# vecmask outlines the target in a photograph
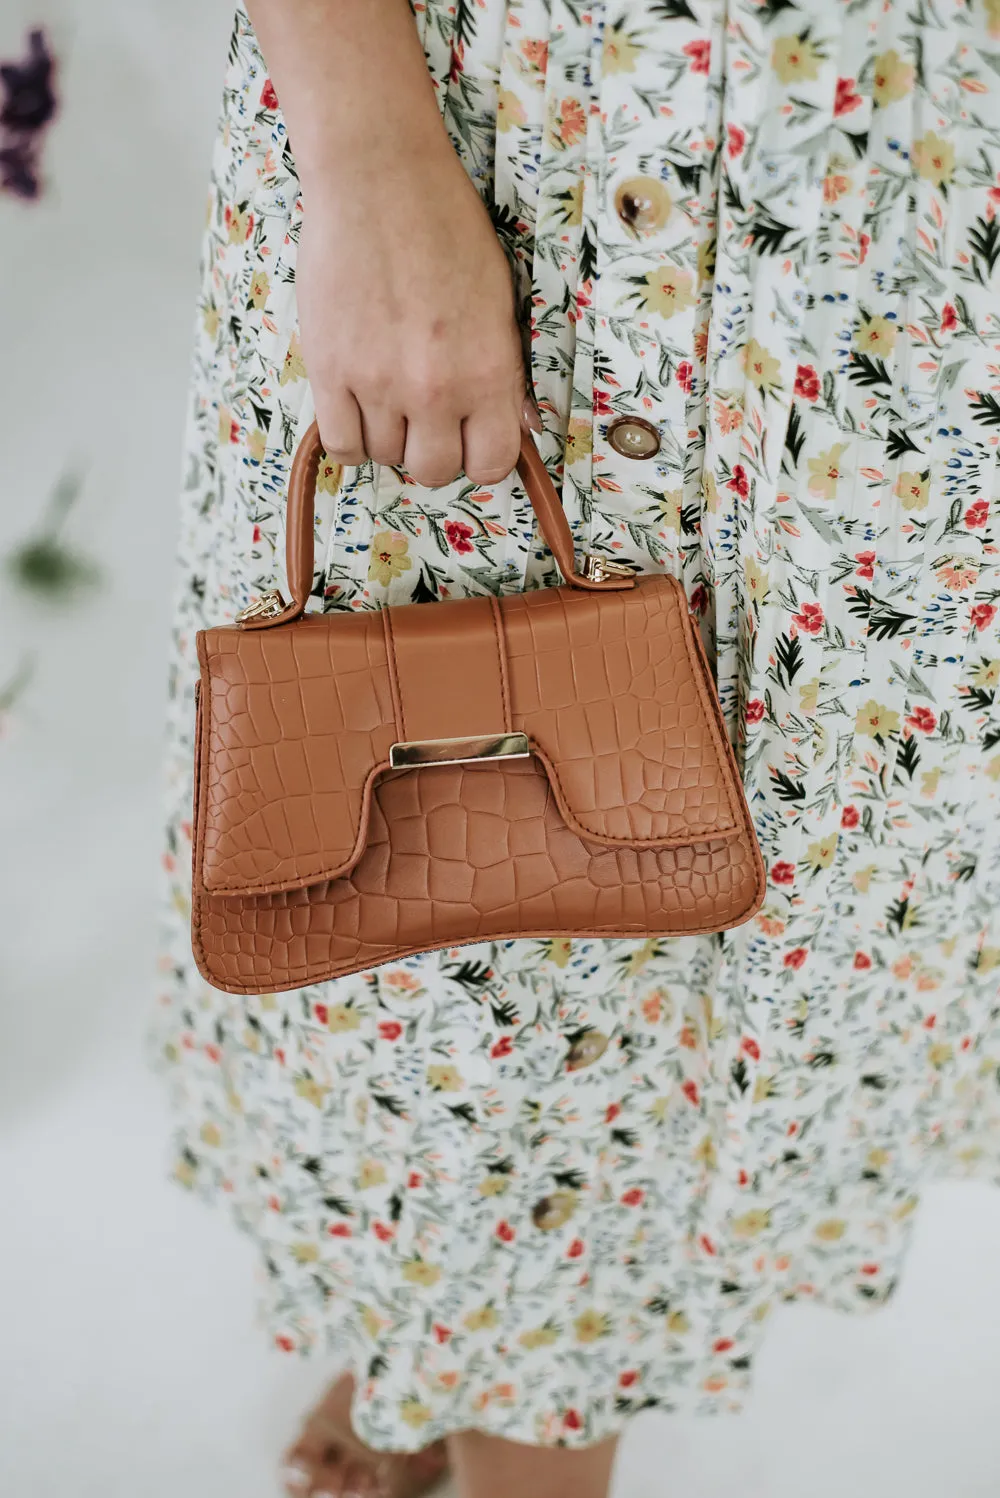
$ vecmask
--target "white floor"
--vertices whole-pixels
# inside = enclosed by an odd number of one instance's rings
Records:
[[[68,55],[63,118],[50,143],[51,197],[31,210],[0,200],[3,301],[0,322],[0,552],[29,529],[54,478],[73,460],[87,466],[86,491],[70,527],[75,539],[105,560],[106,585],[84,608],[46,612],[0,597],[0,688],[26,650],[36,655],[36,678],[0,741],[0,1454],[0,1493],[8,1498],[273,1498],[275,1453],[323,1371],[272,1355],[254,1324],[251,1251],[224,1222],[164,1182],[166,1120],[158,1087],[143,1070],[141,1043],[151,984],[158,831],[158,748],[179,439],[206,162],[228,23],[225,0],[3,0],[0,57],[14,54],[25,23],[47,18]],[[618,1493],[635,1498],[877,1498],[995,1498],[1000,1492],[1000,1194],[973,1187],[938,1187],[927,1197],[903,1294],[880,1315],[854,1322],[804,1308],[779,1314],[760,1366],[756,1399],[743,1418],[697,1424],[650,1416],[638,1422],[624,1446]]]

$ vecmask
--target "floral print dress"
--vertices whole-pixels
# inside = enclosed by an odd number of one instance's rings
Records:
[[[294,271],[303,207],[279,103],[245,14],[236,16],[209,205],[189,429],[172,704],[171,928],[163,964],[159,1044],[184,1115],[178,1178],[229,1203],[260,1246],[269,1326],[282,1349],[331,1348],[356,1377],[355,1425],[371,1446],[404,1450],[470,1425],[523,1442],[588,1444],[645,1407],[737,1408],[773,1304],[799,1296],[854,1310],[879,1305],[895,1286],[922,1182],[937,1171],[996,1177],[1000,1150],[1000,492],[1000,0],[935,7],[822,0],[424,0],[413,8],[446,126],[515,267],[544,434],[540,440],[580,545],[679,575],[701,617],[770,876],[764,910],[723,939],[510,942],[445,951],[297,993],[238,1000],[205,987],[187,942],[194,636],[281,579],[284,486],[311,404],[296,322]],[[424,491],[394,469],[324,467],[314,608],[340,610],[546,585],[557,580],[517,482]]]

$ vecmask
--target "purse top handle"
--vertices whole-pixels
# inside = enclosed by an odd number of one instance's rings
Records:
[[[269,594],[236,617],[243,628],[269,628],[299,618],[305,611],[314,581],[314,545],[315,495],[319,463],[324,451],[318,425],[314,420],[298,445],[290,473],[286,517],[286,572],[291,601],[286,604],[278,593]],[[634,588],[636,579],[631,568],[610,558],[588,553],[582,571],[577,571],[571,530],[552,480],[529,432],[523,430],[517,471],[534,510],[542,536],[568,585],[593,592]]]

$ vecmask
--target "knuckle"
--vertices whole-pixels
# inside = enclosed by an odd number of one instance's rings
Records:
[[[454,482],[460,471],[454,464],[445,465],[438,464],[418,464],[416,468],[410,469],[410,476],[421,486],[429,488],[442,488]]]

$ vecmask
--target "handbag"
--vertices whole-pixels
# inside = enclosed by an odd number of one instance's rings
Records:
[[[315,422],[298,445],[290,476],[286,520],[288,601],[270,592],[226,625],[199,632],[192,907],[193,951],[202,976],[224,992],[256,994],[298,988],[422,952],[517,938],[650,938],[721,931],[749,919],[764,898],[763,865],[697,626],[680,583],[589,554],[577,571],[570,527],[531,435],[525,433],[517,469],[565,585],[521,593],[306,615],[313,579],[316,475],[323,445]]]

